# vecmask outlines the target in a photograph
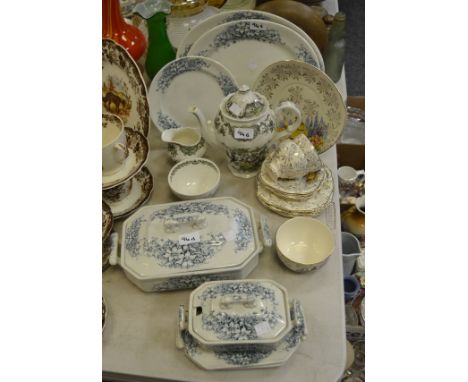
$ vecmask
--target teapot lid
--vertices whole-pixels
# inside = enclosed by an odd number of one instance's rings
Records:
[[[268,107],[266,99],[261,95],[253,91],[246,85],[241,85],[238,91],[228,96],[227,100],[224,103],[224,112],[229,116],[237,119],[252,118],[260,116]]]

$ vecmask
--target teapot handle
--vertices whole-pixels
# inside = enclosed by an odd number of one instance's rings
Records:
[[[275,141],[283,137],[291,135],[300,125],[302,121],[301,113],[298,107],[293,102],[289,101],[283,101],[278,107],[274,109],[275,116],[277,120],[281,119],[281,111],[287,109],[291,110],[296,116],[296,119],[294,123],[288,126],[287,130],[276,134]]]

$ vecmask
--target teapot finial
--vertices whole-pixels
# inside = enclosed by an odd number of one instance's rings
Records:
[[[238,119],[260,117],[268,108],[266,99],[259,94],[251,90],[249,86],[245,84],[239,87],[238,91],[230,95],[225,103],[224,112],[229,116]]]

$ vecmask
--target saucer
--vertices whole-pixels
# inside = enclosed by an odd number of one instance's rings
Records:
[[[111,209],[108,204],[106,204],[103,200],[102,205],[102,241],[104,242],[108,237],[112,229],[113,225],[113,217]]]
[[[133,177],[143,166],[148,158],[149,148],[148,142],[144,135],[131,129],[126,127],[125,129],[127,138],[127,145],[129,154],[122,168],[117,172],[110,175],[102,174],[102,188],[105,190],[117,186]]]
[[[309,198],[305,200],[286,200],[279,197],[267,189],[259,182],[257,182],[257,198],[265,207],[282,216],[288,217],[303,216],[318,216],[327,208],[332,201],[333,197],[333,180],[330,169],[326,168],[326,177],[318,190]]]
[[[287,199],[297,200],[301,199],[302,200],[311,197],[313,193],[317,191],[326,177],[327,175],[326,167],[323,167],[313,175],[312,179],[307,176],[296,179],[279,179],[275,181],[270,177],[266,171],[266,167],[268,164],[268,158],[263,163],[259,174],[258,179],[266,189]]]
[[[117,194],[111,194],[107,191],[103,191],[103,199],[109,206],[115,219],[120,219],[129,215],[146,202],[149,198],[153,189],[153,178],[147,167],[143,167],[141,171],[137,173],[134,177],[126,182],[130,182],[130,192],[123,197]]]

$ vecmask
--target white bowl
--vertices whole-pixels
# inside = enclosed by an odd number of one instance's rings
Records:
[[[217,191],[220,181],[220,171],[214,162],[203,158],[196,158],[192,159],[187,159],[180,162],[173,166],[168,175],[168,180],[169,186],[172,192],[181,199],[187,200],[210,197]]]
[[[333,234],[326,225],[315,219],[304,217],[296,217],[288,220],[279,227],[276,234],[276,244],[277,254],[286,267],[296,272],[304,272],[314,270],[322,266],[333,252],[335,247],[334,238]]]

